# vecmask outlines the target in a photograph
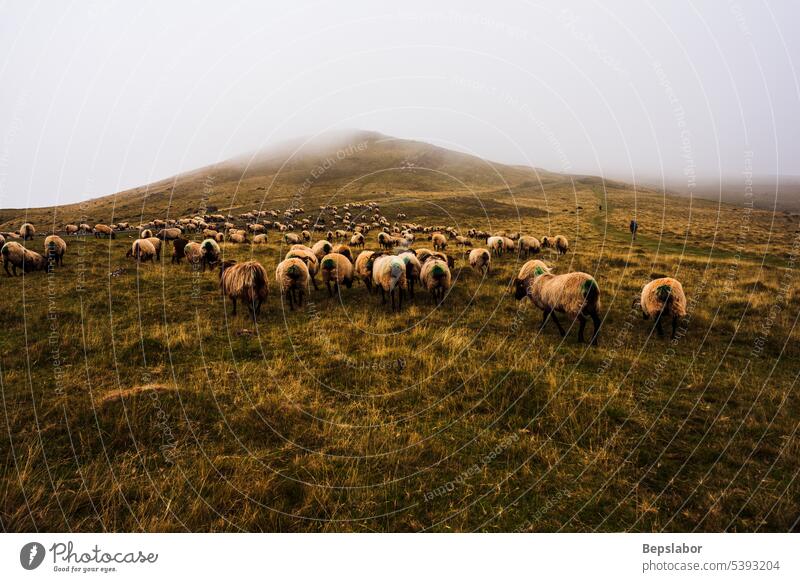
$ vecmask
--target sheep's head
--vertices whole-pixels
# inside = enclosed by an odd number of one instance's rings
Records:
[[[524,298],[527,294],[527,286],[528,280],[526,279],[515,278],[513,282],[515,299],[520,300]]]

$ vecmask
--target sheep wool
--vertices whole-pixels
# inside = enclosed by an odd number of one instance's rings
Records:
[[[30,223],[23,223],[19,230],[19,234],[23,240],[28,240],[33,239],[36,231],[34,226]]]
[[[352,286],[353,270],[353,264],[343,255],[336,253],[329,253],[321,260],[320,267],[322,275],[322,279],[329,291],[329,296],[333,296],[333,291],[331,285],[333,283],[337,292],[339,291],[340,284],[343,284],[349,288]]]
[[[50,235],[45,238],[44,245],[45,256],[47,256],[49,260],[52,260],[56,265],[63,266],[63,257],[66,252],[67,248],[66,242],[63,239],[56,235]]]
[[[374,260],[372,258],[375,253],[374,251],[362,251],[357,257],[354,266],[355,275],[363,281],[369,292],[372,290],[372,268]]]
[[[477,248],[470,251],[468,258],[469,264],[473,271],[481,275],[490,273],[491,267],[491,254],[486,248]]]
[[[267,272],[261,264],[256,261],[252,260],[241,263],[233,261],[225,261],[220,267],[220,287],[223,295],[231,299],[233,306],[232,314],[236,316],[237,308],[237,301],[242,301],[248,308],[255,323],[261,307],[268,295],[268,279]]]
[[[0,253],[2,255],[5,273],[9,276],[17,276],[17,269],[19,269],[24,273],[46,269],[47,263],[43,256],[26,248],[19,243],[11,241],[4,244]]]
[[[330,253],[332,249],[332,246],[330,242],[326,240],[320,240],[315,243],[312,247],[312,251],[317,257],[319,261],[326,255]]]
[[[538,254],[541,250],[541,244],[539,240],[532,236],[519,236],[518,243],[520,254],[523,254],[527,257],[533,254]]]
[[[430,258],[422,264],[420,280],[425,289],[431,294],[433,299],[437,301],[441,301],[450,287],[452,278],[451,273],[446,261],[436,258]]]
[[[408,288],[406,264],[401,257],[393,255],[382,255],[375,259],[372,266],[373,283],[381,290],[382,303],[386,303],[385,293],[389,293],[391,298],[392,310],[396,309],[395,302],[395,297],[399,294],[399,303],[397,307],[398,311],[402,306],[403,292]]]
[[[298,258],[288,258],[278,264],[276,271],[276,278],[282,297],[288,300],[291,310],[294,310],[294,305],[302,306],[304,297],[308,289],[310,274],[305,262]]]
[[[663,336],[663,330],[661,326],[661,317],[666,316],[672,317],[672,331],[671,338],[675,337],[679,320],[687,315],[687,299],[681,283],[676,279],[669,277],[653,279],[643,287],[639,301],[644,319],[656,317],[656,328],[660,336]]]
[[[131,247],[126,256],[129,257],[133,257],[140,263],[148,261],[153,262],[156,255],[156,250],[152,242],[147,239],[138,239],[133,242]]]

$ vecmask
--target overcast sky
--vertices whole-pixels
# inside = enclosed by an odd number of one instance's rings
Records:
[[[433,1],[247,2],[39,2],[24,0],[3,3],[0,13],[0,207],[34,207],[76,201],[143,184],[284,140],[335,128],[371,129],[399,137],[425,140],[501,162],[532,165],[552,170],[640,179],[663,175],[673,181],[696,175],[699,182],[740,175],[750,162],[756,175],[800,175],[799,9],[794,1],[592,2],[437,2]]]

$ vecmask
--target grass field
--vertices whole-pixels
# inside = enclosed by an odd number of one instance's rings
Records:
[[[398,186],[394,174],[382,179],[392,195],[375,197],[376,183],[350,188],[317,184],[304,195],[311,209],[336,193],[336,201],[379,199],[386,215],[406,211],[407,221],[568,236],[572,249],[566,256],[544,255],[558,273],[581,270],[595,275],[602,292],[603,325],[598,348],[577,344],[575,326],[563,341],[553,326],[539,332],[540,312],[510,296],[507,286],[524,260],[505,255],[484,280],[456,261],[454,288],[438,307],[421,291],[395,315],[359,283],[331,300],[321,288],[302,311],[288,312],[274,291],[255,326],[243,313],[233,318],[219,293],[216,272],[194,273],[184,264],[137,265],[123,257],[132,239],[122,234],[116,241],[71,238],[63,269],[1,280],[0,376],[2,395],[0,524],[4,530],[143,531],[784,531],[797,528],[800,515],[800,418],[798,329],[797,224],[785,216],[704,201],[671,198],[593,179],[545,176],[541,183],[516,182],[512,194],[485,179],[480,188],[413,188],[426,180],[421,170]],[[680,278],[690,300],[686,327],[675,341],[660,339],[630,304],[653,273]],[[270,230],[270,245],[223,245],[227,258],[257,258],[271,272],[287,249]],[[269,207],[285,207],[293,189],[255,193]],[[218,181],[212,199],[252,203]],[[625,225],[634,213],[643,227],[632,244]],[[160,215],[141,206],[118,219]],[[6,225],[21,223],[22,215],[3,210]],[[179,212],[192,204],[188,185]],[[34,216],[44,231],[48,210]],[[378,248],[373,230],[366,248]],[[27,243],[40,251],[42,238]]]

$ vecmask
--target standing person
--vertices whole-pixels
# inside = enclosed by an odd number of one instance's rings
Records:
[[[638,224],[636,220],[635,219],[630,221],[630,231],[632,235],[633,240],[636,240],[636,237],[638,228]]]

